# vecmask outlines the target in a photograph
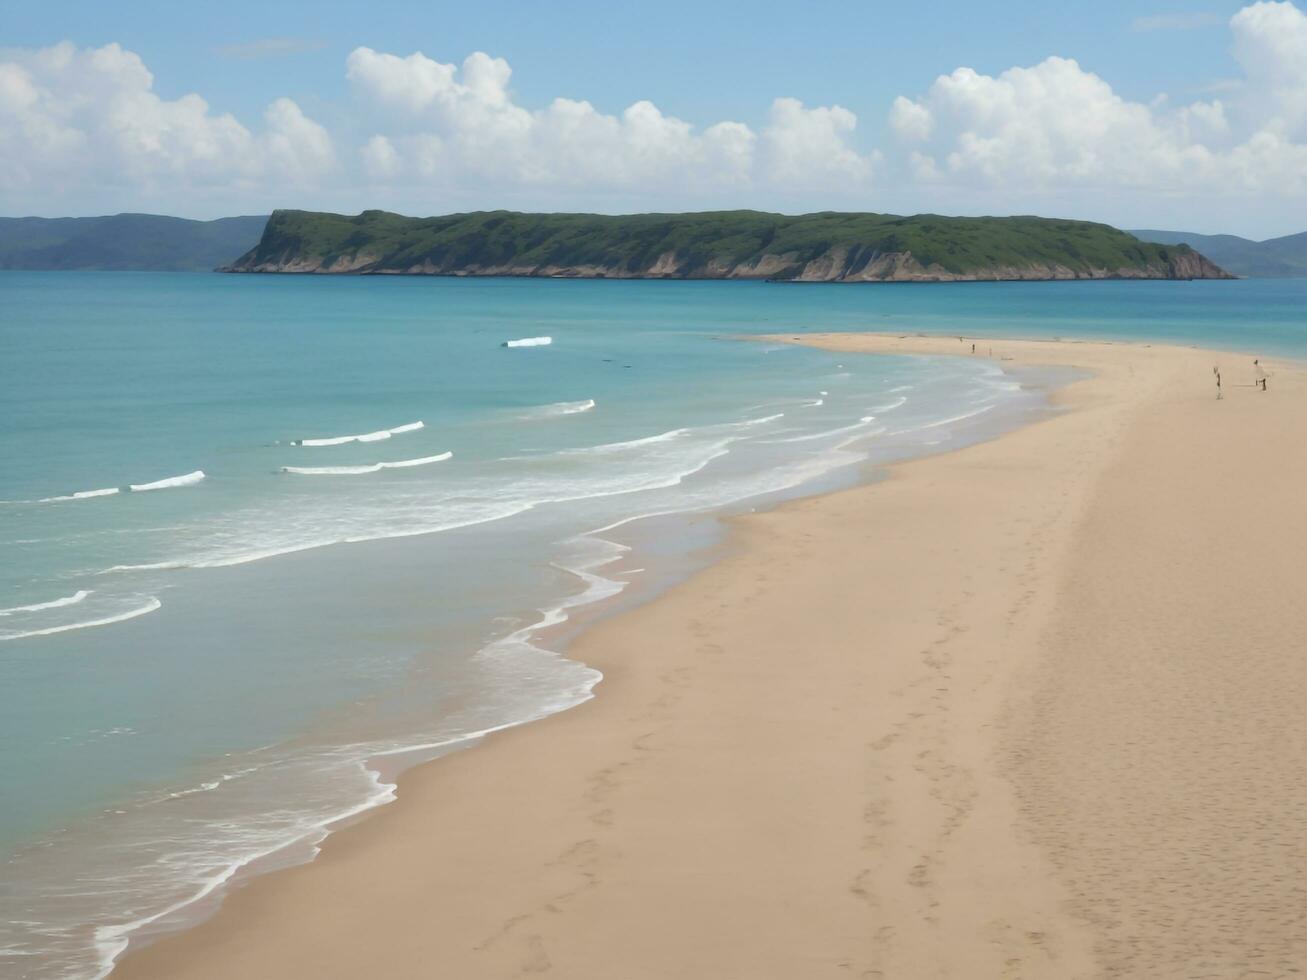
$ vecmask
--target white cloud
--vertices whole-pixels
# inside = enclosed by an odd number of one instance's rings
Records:
[[[807,108],[796,98],[780,98],[773,101],[770,124],[763,132],[767,153],[766,165],[771,179],[789,185],[818,185],[831,180],[859,183],[870,175],[874,160],[861,156],[849,145],[848,139],[856,127],[856,115],[841,106]]]
[[[1307,14],[1288,2],[1267,2],[1263,0],[1240,10],[1230,21],[1234,54],[1247,76],[1245,98],[1248,114],[1266,113],[1261,126],[1285,136],[1307,138]]]
[[[1208,86],[1205,97],[1129,99],[1089,66],[1064,56],[987,75],[965,66],[940,76],[919,95],[902,94],[886,107],[889,141],[883,151],[860,145],[857,115],[841,105],[811,106],[779,93],[749,121],[682,120],[645,98],[617,110],[570,96],[525,105],[513,90],[513,69],[506,60],[476,51],[457,64],[357,47],[342,66],[352,98],[325,109],[330,131],[273,91],[262,118],[244,122],[192,94],[164,99],[141,58],[115,44],[80,49],[67,42],[38,50],[0,50],[0,210],[15,213],[142,209],[212,215],[281,205],[353,210],[378,206],[420,212],[503,206],[530,209],[660,210],[749,206],[782,210],[849,209],[1049,212],[1161,224],[1157,201],[1185,222],[1191,214],[1232,215],[1246,231],[1245,214],[1281,230],[1307,195],[1307,14],[1292,2],[1257,0],[1227,22],[1239,77]],[[1206,13],[1141,17],[1135,29],[1175,29],[1206,24]],[[305,50],[300,42],[271,39],[224,51],[235,58]]]
[[[404,58],[375,51],[361,46],[349,55],[346,63],[348,79],[365,89],[380,102],[387,103],[415,112],[430,106],[440,95],[454,87],[455,66],[438,63],[418,52]]]
[[[385,180],[393,177],[397,174],[400,164],[399,155],[391,141],[383,136],[375,135],[362,147],[361,154],[366,174],[376,180]]]
[[[1034,66],[1012,68],[992,77],[964,67],[938,78],[921,98],[896,100],[889,115],[890,126],[911,148],[909,168],[917,180],[962,186],[1025,187],[1035,191],[1152,191],[1170,194],[1222,192],[1292,196],[1307,194],[1307,170],[1300,165],[1307,149],[1301,141],[1307,121],[1307,16],[1291,3],[1262,1],[1241,10],[1231,21],[1235,53],[1247,77],[1225,100],[1201,101],[1172,108],[1165,95],[1146,104],[1122,98],[1107,81],[1070,58],[1051,57]]]
[[[309,177],[329,171],[336,160],[331,139],[325,128],[307,117],[293,100],[283,97],[272,102],[265,112],[266,132],[261,140],[267,160],[274,172],[300,177]]]
[[[97,49],[79,49],[66,42],[48,48],[12,54],[0,64],[0,185],[0,194],[91,186],[162,190],[207,186],[234,187],[257,178],[276,182],[310,181],[330,170],[334,158],[329,135],[288,99],[277,99],[267,108],[264,132],[255,135],[229,114],[214,114],[201,96],[192,93],[170,101],[153,92],[153,76],[138,56],[113,43]]]
[[[459,66],[440,63],[420,53],[400,56],[359,47],[347,59],[347,75],[361,96],[389,112],[386,132],[375,135],[367,153],[375,173],[382,143],[395,151],[385,165],[389,173],[423,178],[439,175],[447,185],[488,187],[521,185],[602,191],[702,193],[731,188],[764,188],[775,182],[809,187],[836,178],[861,187],[871,173],[871,158],[860,155],[850,143],[857,121],[852,113],[838,106],[807,108],[792,98],[775,100],[769,126],[759,135],[744,123],[725,121],[701,130],[642,99],[616,115],[602,112],[587,101],[558,97],[540,110],[519,105],[509,87],[513,71],[506,61],[476,51]]]
[[[924,141],[930,136],[934,123],[931,111],[925,104],[915,102],[902,96],[897,96],[892,105],[890,113],[890,124],[894,131],[902,138],[911,140]]]

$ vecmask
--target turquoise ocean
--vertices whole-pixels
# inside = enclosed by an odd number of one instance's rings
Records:
[[[722,532],[716,516],[872,477],[877,464],[974,442],[1046,411],[1050,374],[1014,373],[990,358],[851,357],[742,338],[752,334],[867,330],[958,335],[1153,340],[1307,358],[1307,280],[910,285],[896,286],[93,273],[0,273],[0,978],[102,977],[127,944],[185,924],[210,909],[234,876],[311,857],[330,824],[393,799],[393,775],[404,766],[586,700],[600,675],[566,656],[566,637],[588,618],[651,595],[710,558]]]

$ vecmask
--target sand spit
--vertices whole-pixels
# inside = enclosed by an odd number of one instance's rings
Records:
[[[412,771],[401,780],[399,802],[329,838],[317,863],[261,877],[231,897],[209,922],[126,956],[113,980],[218,978],[619,977],[623,980],[892,977],[1226,977],[1284,973],[1307,962],[1304,909],[1307,715],[1307,605],[1301,602],[1307,514],[1307,378],[1297,366],[1273,363],[1268,392],[1253,390],[1251,356],[1139,345],[979,341],[976,357],[1083,367],[1094,373],[1057,396],[1068,410],[982,445],[894,466],[886,480],[739,519],[729,555],[653,602],[592,627],[571,651],[606,674],[593,702]],[[802,340],[838,350],[971,355],[969,339],[823,335]],[[1226,397],[1216,401],[1212,365],[1221,363]]]

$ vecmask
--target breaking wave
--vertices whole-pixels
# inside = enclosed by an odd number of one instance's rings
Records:
[[[552,344],[552,337],[547,336],[539,337],[524,338],[504,341],[502,346],[508,348],[545,346]]]
[[[418,430],[424,428],[424,422],[419,420],[390,428],[362,434],[306,439],[292,440],[291,445],[306,447],[319,447],[332,446],[356,442],[372,442],[388,439],[395,435]]]
[[[523,420],[538,420],[583,413],[594,409],[597,405],[593,398],[579,401],[554,403],[530,409],[518,417]]]
[[[38,502],[43,503],[84,499],[117,494],[121,491],[116,487],[99,489],[74,492],[73,494],[41,498]]]
[[[154,612],[163,606],[158,597],[148,596],[143,604],[117,613],[88,620],[66,623],[44,628],[24,630],[0,630],[0,642],[40,636],[46,636],[79,629],[103,626],[125,621]]]
[[[869,410],[873,412],[889,412],[901,407],[907,402],[907,396],[900,396],[893,401],[882,405],[874,406]]]
[[[280,472],[303,475],[357,475],[377,472],[386,469],[406,468],[420,466],[447,460],[452,457],[453,453],[447,452],[431,456],[404,460],[381,462],[370,464],[316,467],[283,466]]]
[[[130,484],[128,489],[133,492],[140,492],[188,486],[196,484],[205,479],[206,475],[201,469],[189,473],[152,482],[140,484]]]
[[[156,481],[139,484],[131,484],[124,488],[115,487],[78,491],[71,494],[54,496],[38,499],[35,503],[46,503],[88,499],[119,494],[125,492],[140,492],[193,485],[204,479],[206,475],[201,469],[189,473]]]
[[[18,613],[35,612],[68,606],[81,602],[91,594],[91,590],[80,590],[73,595],[46,602],[8,608],[0,610],[0,616],[7,616]]]

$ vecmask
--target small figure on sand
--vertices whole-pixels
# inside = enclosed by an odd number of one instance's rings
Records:
[[[974,354],[976,353],[976,344],[972,342],[971,349],[971,353]]]
[[[1254,387],[1260,387],[1262,391],[1267,391],[1267,373],[1260,363],[1259,359],[1254,359],[1254,368],[1255,376]]]
[[[1221,382],[1221,375],[1219,370],[1219,366],[1214,366],[1213,370],[1216,382],[1217,395],[1216,393],[1217,400],[1221,400],[1223,398]]]

